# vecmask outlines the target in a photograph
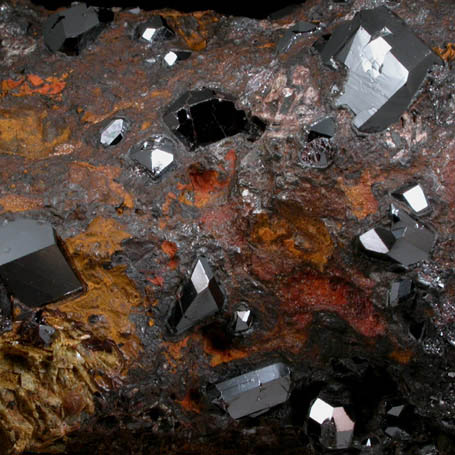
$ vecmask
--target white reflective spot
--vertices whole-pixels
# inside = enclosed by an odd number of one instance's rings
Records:
[[[197,293],[199,293],[203,291],[208,287],[209,283],[209,279],[207,275],[203,265],[199,259],[194,270],[191,277],[191,280],[195,288]]]
[[[167,53],[164,58],[165,62],[170,66],[173,66],[177,60],[178,57],[176,53],[171,51]]]
[[[360,240],[365,249],[375,252],[385,254],[389,253],[389,249],[384,243],[380,237],[376,232],[374,228],[359,236]]]
[[[418,213],[428,208],[428,202],[421,186],[420,185],[416,185],[403,193],[403,196],[406,201],[413,210]]]
[[[108,146],[112,144],[118,137],[118,136],[122,135],[124,124],[124,119],[116,119],[109,123],[109,124],[104,130],[101,135],[100,141],[102,145]]]
[[[321,425],[324,421],[332,419],[334,410],[334,408],[324,401],[319,398],[317,398],[311,407],[309,417]]]
[[[151,152],[151,169],[154,175],[158,175],[162,173],[167,167],[171,165],[174,160],[173,154],[160,149],[156,149]]]
[[[142,38],[150,42],[153,40],[153,36],[154,36],[157,30],[154,28],[148,28],[143,32],[142,37]]]
[[[238,311],[237,314],[239,318],[240,319],[244,322],[247,323],[251,313],[251,310],[246,310],[244,311]]]

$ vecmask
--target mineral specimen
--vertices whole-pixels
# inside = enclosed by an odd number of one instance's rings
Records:
[[[93,42],[106,26],[113,18],[112,12],[92,7],[88,7],[82,3],[74,6],[61,12],[56,13],[49,17],[44,26],[44,41],[49,50],[53,52],[61,51],[69,55],[79,55],[82,50]]]
[[[289,367],[282,363],[276,363],[266,367],[252,371],[217,384],[215,386],[220,395],[214,401],[220,406],[227,411],[232,418],[237,419],[247,416],[255,417],[288,400],[291,390],[291,371]]]
[[[200,257],[197,262],[194,268],[190,280],[181,288],[179,297],[172,309],[168,322],[170,328],[173,333],[180,334],[202,321],[204,319],[218,312],[223,306],[225,298],[223,293],[218,284],[210,266],[205,258]]]
[[[266,128],[263,122],[257,118],[248,116],[245,112],[236,108],[233,99],[224,95],[220,95],[209,89],[204,89],[185,93],[179,97],[169,108],[164,118],[165,123],[176,135],[182,141],[192,150],[200,147],[240,133],[247,133],[251,140],[257,140]]]
[[[187,59],[192,55],[191,51],[173,50],[175,51],[170,51],[164,56],[164,60],[166,64],[170,67],[174,66],[177,62],[182,61]]]
[[[335,135],[336,123],[334,119],[330,117],[328,117],[318,121],[310,127],[310,130],[308,136],[308,143],[318,138],[331,138]]]
[[[101,144],[106,147],[117,145],[123,138],[125,134],[127,126],[125,120],[121,118],[113,120],[102,130],[100,140]]]
[[[417,184],[418,185],[408,185],[393,192],[393,196],[407,203],[408,207],[417,215],[421,215],[429,212],[430,206],[421,185]]]
[[[234,329],[234,333],[239,334],[243,333],[247,331],[252,327],[253,321],[253,317],[252,312],[249,307],[245,304],[240,304],[236,309],[234,313],[234,319],[233,323]]]
[[[163,17],[159,16],[154,16],[146,22],[139,25],[136,30],[136,37],[146,42],[150,43],[168,40],[174,38],[175,34],[172,29],[170,29]]]
[[[401,302],[405,300],[412,295],[414,286],[413,285],[413,281],[410,279],[402,279],[392,283],[388,296],[388,303],[391,307],[395,307]]]
[[[50,224],[44,223],[29,219],[16,219],[18,220],[3,223],[0,227],[0,278],[4,283],[9,293],[29,307],[39,307],[55,301],[82,290],[82,284],[68,263],[59,246],[54,230]]]
[[[338,27],[326,42],[319,47],[322,59],[326,63],[336,60],[344,64],[348,69],[348,78],[342,95],[337,101],[338,106],[347,106],[356,114],[352,124],[362,132],[380,132],[397,120],[408,107],[419,89],[429,70],[433,65],[440,62],[439,58],[418,38],[406,26],[395,14],[385,7],[381,6],[371,10],[365,10],[357,13],[353,20]]]

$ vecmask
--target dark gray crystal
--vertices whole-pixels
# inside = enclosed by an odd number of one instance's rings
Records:
[[[348,76],[343,93],[336,103],[340,106],[346,105],[355,113],[353,125],[363,132],[380,132],[396,121],[409,106],[433,64],[442,62],[430,48],[412,33],[402,20],[386,7],[381,6],[374,9],[360,11],[353,19],[340,25],[325,42],[321,40],[315,45],[325,63],[334,66],[334,60],[343,63],[348,69]]]
[[[266,367],[252,371],[217,384],[215,386],[219,396],[213,401],[227,411],[234,420],[245,416],[257,416],[267,411],[271,408],[287,401],[291,391],[291,371],[289,367],[282,363],[276,363]]]
[[[308,142],[321,137],[330,139],[335,135],[336,125],[335,121],[332,117],[328,117],[318,121],[310,127],[308,138]]]
[[[317,25],[309,22],[303,21],[298,21],[294,26],[289,29],[285,30],[283,35],[278,42],[276,49],[277,53],[282,53],[289,49],[293,42],[297,39],[299,35],[303,33],[307,33],[313,31],[317,28]]]
[[[401,403],[389,403],[386,407],[385,425],[386,427],[384,431],[390,438],[401,440],[406,440],[410,438],[410,434],[412,431],[412,422],[415,420],[411,406]]]
[[[136,30],[136,36],[137,38],[150,43],[172,39],[176,35],[169,27],[164,19],[160,16],[153,16],[146,22],[139,25]]]
[[[126,132],[127,126],[126,122],[123,118],[118,118],[113,120],[101,131],[100,140],[101,144],[106,147],[112,146],[118,144],[123,138]]]
[[[411,210],[417,215],[421,215],[426,213],[430,210],[430,206],[427,199],[423,189],[420,184],[415,184],[411,185],[408,185],[397,190],[392,193],[393,196],[402,201],[406,203]]]
[[[320,169],[325,169],[331,165],[336,153],[336,149],[329,139],[322,137],[313,138],[310,142],[302,144],[302,148],[299,152],[299,161],[301,166],[306,167]]]
[[[253,315],[251,309],[245,304],[240,304],[236,309],[234,313],[234,333],[239,334],[243,333],[247,331],[252,327],[253,321]]]
[[[240,133],[247,133],[250,140],[255,140],[264,132],[265,124],[257,118],[248,116],[244,111],[236,108],[233,99],[224,95],[216,94],[213,90],[203,89],[187,92],[172,103],[164,117],[164,121],[167,125],[179,139],[193,150],[200,146],[203,146]]]
[[[78,55],[86,47],[94,41],[105,27],[107,23],[113,19],[113,13],[109,11],[87,6],[82,3],[70,8],[54,14],[50,16],[44,25],[44,41],[49,50],[53,52],[61,51],[69,55]]]
[[[222,308],[225,298],[215,278],[212,270],[206,259],[202,257],[197,260],[189,281],[181,289],[177,300],[171,311],[168,321],[168,325],[173,333],[178,334],[182,333],[200,322],[206,318],[216,313]]]
[[[65,258],[60,248],[54,231],[51,225],[28,219],[19,219],[12,222],[4,222],[0,227],[0,278],[5,285],[9,293],[29,307],[39,307],[63,298],[69,295],[82,290],[82,285]]]
[[[346,449],[350,447],[352,442],[355,424],[346,412],[344,407],[340,406],[334,406],[321,398],[317,398],[310,406],[309,415],[309,420],[318,425],[319,430],[317,434],[320,444],[327,449]]]
[[[152,136],[133,147],[130,152],[130,157],[136,162],[145,168],[153,179],[159,179],[164,173],[172,168],[174,164],[176,147],[175,143],[165,136]]]
[[[413,290],[413,281],[410,279],[404,279],[393,282],[389,291],[388,302],[389,306],[394,307],[398,305],[401,302],[407,299],[412,294]]]
[[[54,328],[47,325],[41,324],[40,324],[38,328],[38,333],[40,338],[44,344],[44,345],[49,346],[52,342],[53,337],[55,333],[55,329]]]
[[[191,51],[181,50],[182,51],[176,50],[172,50],[174,51],[170,51],[164,56],[164,60],[167,65],[171,67],[172,66],[181,61],[183,61],[187,59],[191,56],[192,52]]]

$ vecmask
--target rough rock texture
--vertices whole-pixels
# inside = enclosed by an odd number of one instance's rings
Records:
[[[385,454],[455,454],[455,277],[453,272],[455,211],[454,53],[453,3],[449,0],[357,0],[342,2],[309,0],[290,14],[274,21],[226,17],[210,11],[187,14],[166,10],[159,11],[178,38],[150,45],[135,39],[135,27],[155,13],[120,11],[92,45],[74,57],[47,51],[40,31],[50,12],[21,0],[0,2],[0,215],[2,220],[26,217],[52,222],[87,289],[81,295],[46,307],[36,315],[14,300],[13,322],[3,310],[0,344],[0,453],[113,453],[116,449],[130,454],[186,453],[322,453],[322,448],[305,433],[309,404],[324,388],[335,388],[356,423],[354,445],[373,432],[381,439]],[[410,108],[386,132],[356,136],[350,111],[334,108],[334,98],[342,88],[347,74],[325,67],[311,47],[318,38],[361,9],[389,5],[445,62],[434,68]],[[156,182],[129,158],[130,148],[151,135],[172,135],[162,118],[169,105],[186,91],[207,87],[237,98],[236,106],[267,123],[264,135],[252,143],[242,133],[191,152],[180,142],[175,167]],[[406,269],[392,263],[372,259],[358,252],[353,238],[385,219],[395,189],[415,181],[422,185],[433,210],[422,219],[439,234],[431,259]],[[206,400],[208,386],[277,361],[285,361],[292,369],[294,389],[288,402],[258,417],[235,421]],[[228,299],[223,312],[177,338],[170,336],[165,323],[179,287],[187,278],[198,254],[208,258]],[[330,114],[338,123],[332,143],[333,164],[326,169],[309,168],[300,163],[310,125]],[[385,406],[390,398],[413,408],[408,437],[398,441],[384,434]],[[254,313],[254,328],[243,336],[231,337],[226,328],[238,303],[245,302]],[[389,309],[386,304],[391,282],[410,276],[416,283],[415,299]],[[100,132],[115,116],[127,119],[130,127],[121,143],[105,149],[99,142]],[[314,32],[299,34],[286,51],[277,54],[276,45],[287,29],[301,19],[319,24]],[[25,335],[24,327],[36,318],[57,329],[51,344],[46,346]],[[169,68],[162,61],[170,49],[191,49],[191,57]],[[1,308],[8,307],[9,298],[1,288]]]

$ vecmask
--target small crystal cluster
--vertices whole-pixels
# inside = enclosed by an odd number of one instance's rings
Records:
[[[146,22],[139,25],[136,30],[136,37],[141,40],[150,43],[167,40],[174,38],[175,34],[172,29],[170,29],[163,17],[159,16],[153,16]]]

